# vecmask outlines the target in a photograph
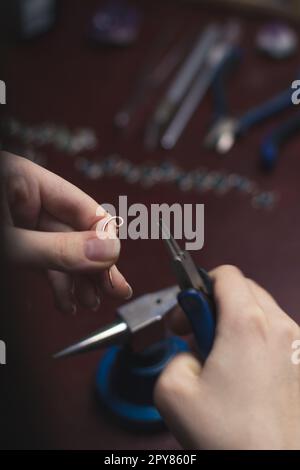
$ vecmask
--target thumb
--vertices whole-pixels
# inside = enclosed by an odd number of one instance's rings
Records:
[[[156,384],[154,392],[154,400],[156,405],[171,431],[186,448],[194,448],[194,440],[193,424],[197,415],[196,410],[197,405],[201,399],[202,390],[201,387],[201,377],[202,368],[200,363],[191,353],[184,353],[178,355],[169,363],[160,376]]]
[[[11,227],[6,229],[5,239],[8,256],[17,263],[25,266],[71,272],[96,271],[110,267],[117,261],[120,251],[120,242],[118,238],[112,237],[110,233],[103,233],[99,239],[95,231],[73,232],[45,232],[33,231]]]

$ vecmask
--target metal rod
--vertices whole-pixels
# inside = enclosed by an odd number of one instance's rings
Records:
[[[55,359],[86,352],[95,349],[106,346],[112,343],[116,344],[116,340],[122,337],[126,337],[128,332],[128,328],[126,322],[118,321],[95,332],[78,342],[72,345],[53,355]]]

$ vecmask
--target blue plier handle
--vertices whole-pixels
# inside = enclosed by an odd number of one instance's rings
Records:
[[[238,119],[238,124],[237,133],[242,134],[256,124],[263,121],[289,107],[293,105],[291,97],[293,92],[291,89],[287,89],[268,100],[260,105],[254,107],[248,111]],[[230,115],[227,100],[225,89],[226,81],[228,74],[232,69],[234,65],[238,64],[242,57],[242,51],[235,46],[226,57],[220,67],[215,77],[212,85],[214,104],[214,121],[216,122]]]
[[[278,159],[281,146],[289,139],[300,132],[300,113],[296,113],[298,114],[292,116],[287,120],[280,124],[271,131],[264,139],[262,143],[260,152],[261,156],[261,161],[262,165],[265,170],[273,170],[276,164]]]
[[[197,268],[189,252],[181,249],[178,245],[165,225],[161,220],[160,225],[162,233],[166,246],[171,257],[172,264],[180,290],[177,298],[179,304],[189,320],[196,339],[201,359],[204,361],[210,352],[214,341],[216,321],[212,281],[208,274],[202,269]]]
[[[205,294],[200,290],[192,288],[181,291],[178,295],[178,302],[184,312],[189,320],[195,337],[201,358],[204,361],[209,354],[212,348],[215,336],[216,320],[216,313],[215,304],[213,299],[212,282],[208,274],[203,269],[199,269],[202,278],[206,285],[207,289],[210,293],[209,295]]]
[[[244,134],[249,129],[256,124],[263,121],[276,114],[292,106],[293,104],[291,97],[292,93],[292,90],[288,89],[272,98],[266,102],[261,105],[251,109],[238,119],[238,123],[237,134]]]
[[[214,108],[213,122],[216,122],[224,117],[229,115],[229,111],[228,98],[225,90],[227,82],[229,75],[229,73],[233,71],[234,67],[238,65],[243,57],[243,53],[241,49],[237,47],[232,47],[219,66],[216,74],[214,79],[212,83],[212,92],[213,96]]]

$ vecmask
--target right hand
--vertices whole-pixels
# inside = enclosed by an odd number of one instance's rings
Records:
[[[155,401],[168,426],[184,447],[191,449],[300,449],[300,366],[292,362],[292,345],[295,340],[300,340],[300,328],[279,306],[271,296],[261,287],[251,280],[245,278],[237,268],[229,266],[221,266],[211,273],[214,285],[214,293],[217,306],[217,323],[216,336],[212,351],[203,366],[192,354],[180,354],[171,361],[158,380],[155,391]],[[176,330],[185,333],[190,330],[185,315],[177,311],[173,320]]]

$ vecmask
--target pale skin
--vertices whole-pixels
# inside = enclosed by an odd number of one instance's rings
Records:
[[[215,342],[209,357],[203,365],[191,354],[180,354],[169,363],[157,382],[155,393],[155,401],[168,426],[184,447],[191,449],[300,449],[300,365],[292,364],[292,342],[300,338],[300,328],[280,307],[268,292],[251,280],[247,279],[235,266],[221,266],[211,273],[214,284],[214,293],[217,305],[217,326]],[[189,332],[188,324],[180,312],[176,312],[172,324],[178,332]]]
[[[171,361],[160,376],[155,389],[155,402],[170,429],[184,447],[190,449],[300,449],[300,365],[293,364],[291,360],[293,341],[300,339],[300,328],[280,307],[269,293],[232,266],[220,266],[211,273],[217,307],[217,323],[216,336],[213,348],[205,363],[201,364],[195,354],[180,354]],[[42,270],[47,274],[52,286],[57,307],[64,312],[75,312],[77,304],[95,310],[99,308],[99,296],[104,292],[123,298],[130,298],[132,289],[115,265],[120,253],[120,243],[115,234],[115,227],[112,223],[108,234],[99,239],[95,230],[96,224],[107,216],[106,212],[96,214],[98,203],[76,187],[54,174],[27,160],[3,152],[1,156],[4,163],[2,170],[3,189],[2,208],[5,218],[7,251],[11,261],[22,266]],[[190,332],[188,323],[181,311],[175,311],[171,317],[171,326],[176,332],[185,334]],[[111,269],[111,284],[107,268]]]
[[[65,313],[75,313],[78,305],[95,311],[99,308],[101,295],[104,291],[111,295],[125,299],[132,295],[132,289],[115,265],[120,255],[120,242],[116,235],[116,227],[114,222],[109,223],[100,240],[95,229],[98,224],[109,216],[95,200],[73,185],[55,174],[25,159],[2,151],[1,158],[2,164],[3,212],[6,220],[5,231],[6,251],[11,260],[20,266],[35,268],[43,271],[47,276],[52,287],[57,308]],[[110,279],[108,274],[110,268]]]

